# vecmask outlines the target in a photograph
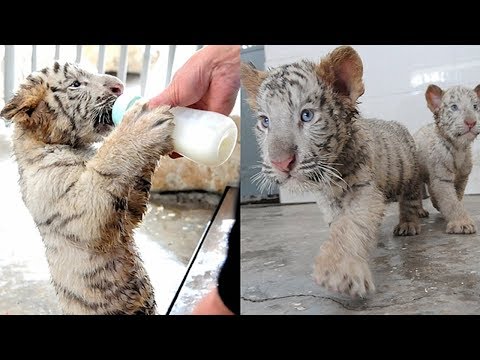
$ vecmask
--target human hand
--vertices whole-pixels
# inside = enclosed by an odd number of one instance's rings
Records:
[[[192,315],[234,315],[234,313],[227,308],[221,299],[217,288],[214,288],[203,298],[200,301],[195,307],[192,312]]]
[[[212,45],[205,47],[198,51],[177,71],[168,87],[161,93],[157,96],[152,98],[149,103],[150,108],[162,105],[181,106],[217,112],[228,116],[233,109],[240,86],[240,45]]]
[[[225,115],[229,115],[234,106],[240,86],[240,45],[209,45],[198,51],[177,71],[168,87],[161,93],[149,101],[149,108],[156,107],[160,105],[182,106],[217,112]],[[174,159],[182,156],[174,152],[169,156]]]

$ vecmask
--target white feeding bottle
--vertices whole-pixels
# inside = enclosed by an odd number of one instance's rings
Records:
[[[169,110],[174,116],[175,127],[173,133],[174,151],[191,160],[197,163],[214,167],[222,164],[229,159],[236,145],[238,132],[235,122],[230,117],[214,112],[194,109],[183,107],[173,107]],[[137,101],[142,98],[139,96],[122,94],[117,99],[112,109],[112,119],[117,126],[121,121],[126,111]]]

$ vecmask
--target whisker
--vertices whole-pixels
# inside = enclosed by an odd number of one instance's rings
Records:
[[[325,174],[329,174],[331,175],[345,184],[347,187],[348,188],[349,186],[342,177],[337,174],[329,169],[324,168],[323,170],[327,173]],[[329,175],[330,179],[330,181],[341,188],[342,188],[336,181],[332,181],[332,179]]]
[[[274,183],[272,179],[266,175],[263,171],[259,171],[259,172],[251,176],[251,179],[252,183],[256,184],[261,194],[262,193],[267,192],[267,194],[271,194],[273,190],[274,186]]]

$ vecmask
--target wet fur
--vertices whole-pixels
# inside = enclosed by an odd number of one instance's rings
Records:
[[[119,79],[108,75],[92,74],[72,64],[55,65],[32,74],[23,82],[15,95],[3,108],[1,116],[14,122],[13,149],[18,166],[22,197],[34,220],[43,239],[52,280],[62,309],[65,314],[154,314],[156,307],[153,289],[133,239],[133,231],[141,221],[147,206],[152,173],[160,157],[172,150],[172,117],[166,106],[150,111],[142,104],[138,104],[128,112],[119,127],[114,130],[110,109],[117,96],[109,89],[121,83]],[[71,85],[76,79],[82,83],[82,88],[74,89]],[[97,151],[91,144],[105,139]]]
[[[261,172],[255,178],[263,190],[275,184],[293,192],[309,191],[314,194],[330,227],[329,239],[322,244],[314,265],[314,275],[317,283],[331,290],[355,296],[364,296],[375,289],[368,263],[370,254],[376,243],[387,199],[399,199],[400,221],[393,231],[397,235],[414,235],[420,232],[418,213],[420,205],[418,198],[419,189],[418,168],[413,138],[404,126],[396,122],[362,118],[357,111],[357,99],[364,93],[362,61],[354,49],[348,46],[341,46],[326,56],[318,64],[305,60],[281,66],[263,73],[244,63],[241,69],[242,83],[249,96],[249,103],[259,118],[255,131],[262,158]],[[289,176],[276,170],[271,161],[287,158],[293,154],[296,162]],[[303,109],[314,110],[315,118],[309,122],[301,122],[300,117]],[[261,123],[267,116],[270,124],[267,129]]]
[[[464,207],[462,202],[465,188],[473,165],[471,144],[480,132],[480,111],[474,109],[474,105],[480,107],[479,95],[480,91],[480,85],[473,90],[462,86],[456,86],[444,91],[437,86],[431,85],[427,88],[426,95],[427,105],[433,113],[435,122],[422,127],[414,136],[417,146],[421,180],[427,187],[433,205],[447,220],[446,233],[468,234],[475,233],[477,229],[476,225]],[[473,128],[471,135],[463,135],[466,130],[464,121],[467,117],[478,122]],[[428,212],[422,208],[419,213],[423,216],[428,216]],[[452,110],[453,103],[457,106],[458,110]]]

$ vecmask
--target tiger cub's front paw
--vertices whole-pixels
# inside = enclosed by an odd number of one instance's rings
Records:
[[[160,155],[166,155],[170,153],[174,150],[173,138],[172,136],[175,125],[173,120],[174,118],[173,114],[169,110],[171,106],[163,106],[150,110],[142,115],[139,121],[149,124],[150,128],[146,130],[154,137],[154,141],[160,150]]]
[[[394,235],[399,236],[409,236],[416,235],[420,234],[421,230],[420,224],[417,222],[412,222],[406,222],[400,223],[395,227],[394,231]]]
[[[468,218],[467,219],[457,220],[452,221],[448,222],[446,230],[447,233],[464,234],[471,234],[476,233],[477,229],[475,224],[472,219]]]
[[[337,261],[333,260],[331,256],[323,253],[316,258],[314,270],[314,276],[317,283],[330,291],[346,294],[352,297],[365,297],[367,293],[375,292],[375,288],[370,270],[367,262],[359,257],[350,256],[346,255],[342,257]]]
[[[144,100],[140,100],[135,103],[126,113],[118,129],[122,136],[133,136],[140,145],[153,146],[158,151],[160,155],[165,155],[173,151],[173,140],[172,136],[174,128],[173,115],[170,111],[171,106],[161,106],[151,109],[148,108],[148,103]]]

